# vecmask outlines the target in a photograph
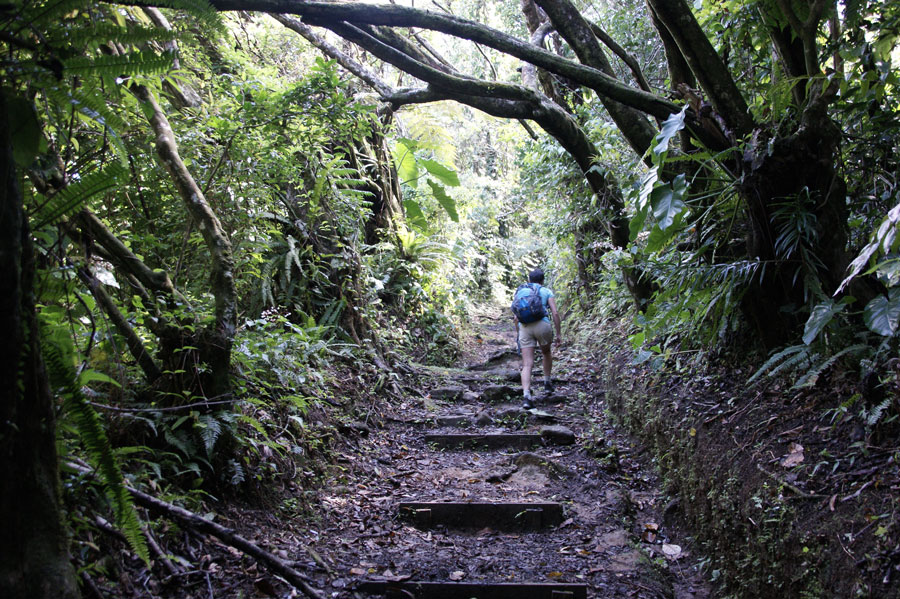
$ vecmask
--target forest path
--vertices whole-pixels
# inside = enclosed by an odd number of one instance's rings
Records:
[[[474,334],[465,342],[464,367],[453,369],[417,366],[421,389],[355,428],[361,432],[355,447],[339,457],[340,470],[318,494],[322,520],[310,529],[310,549],[328,579],[324,591],[333,598],[363,597],[363,591],[381,591],[397,597],[424,597],[608,598],[707,597],[709,593],[692,567],[685,545],[660,526],[664,500],[653,473],[634,457],[628,443],[605,423],[603,393],[591,357],[563,347],[553,371],[558,390],[550,396],[538,394],[537,410],[522,411],[513,328],[504,310],[493,306],[477,316]],[[457,449],[441,449],[440,444],[457,442],[460,434],[490,436]],[[546,504],[544,514],[517,505],[496,513],[483,513],[503,504]],[[414,587],[416,582],[452,583],[462,586]],[[474,503],[491,504],[476,513],[462,512]],[[498,583],[536,586],[496,587]],[[450,502],[467,504],[457,508],[447,508]],[[541,389],[541,378],[536,371],[536,389]],[[449,524],[440,521],[448,509]],[[505,439],[499,436],[511,433],[519,436]]]

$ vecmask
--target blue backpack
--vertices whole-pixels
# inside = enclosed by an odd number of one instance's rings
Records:
[[[542,319],[547,315],[539,292],[541,287],[538,283],[527,283],[520,286],[516,291],[511,307],[512,311],[520,323],[527,324],[535,322]],[[519,297],[519,291],[525,288],[532,288],[532,293]]]

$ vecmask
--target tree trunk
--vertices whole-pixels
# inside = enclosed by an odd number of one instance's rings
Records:
[[[132,92],[145,107],[147,116],[156,137],[155,146],[158,157],[172,179],[190,215],[203,237],[210,255],[211,270],[210,277],[211,291],[215,299],[215,323],[213,327],[207,327],[201,335],[202,360],[211,368],[204,392],[205,396],[220,396],[230,392],[230,355],[236,328],[237,308],[231,243],[220,222],[208,203],[203,193],[179,156],[175,137],[168,120],[150,90],[142,85],[133,85]]]
[[[43,599],[72,599],[80,597],[68,551],[68,541],[61,510],[56,447],[54,406],[41,354],[33,291],[34,266],[31,239],[23,209],[22,199],[9,136],[5,95],[0,91],[0,174],[2,189],[0,208],[0,318],[4,339],[0,347],[0,372],[5,388],[0,405],[0,513],[3,517],[0,530],[0,597]]]

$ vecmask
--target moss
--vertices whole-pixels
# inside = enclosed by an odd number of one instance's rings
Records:
[[[716,417],[709,423],[696,412],[677,405],[670,396],[673,385],[660,383],[658,379],[643,379],[612,361],[606,371],[608,409],[613,420],[636,436],[648,447],[656,461],[668,492],[680,498],[680,516],[695,533],[708,557],[709,571],[724,595],[742,598],[770,596],[799,597],[842,596],[834,587],[835,572],[828,570],[829,555],[822,544],[817,545],[809,534],[802,534],[796,506],[805,500],[755,468],[756,461],[746,455],[728,424]]]

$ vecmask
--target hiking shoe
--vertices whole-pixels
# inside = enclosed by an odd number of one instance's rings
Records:
[[[533,397],[530,393],[524,395],[524,401],[522,405],[522,409],[529,410],[534,408]]]
[[[544,389],[547,394],[551,394],[555,391],[555,387],[554,385],[550,379],[548,379],[543,382]]]

